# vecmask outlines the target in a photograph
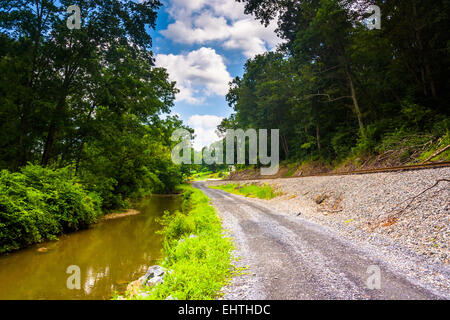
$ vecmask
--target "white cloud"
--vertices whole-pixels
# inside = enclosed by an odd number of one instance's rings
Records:
[[[241,51],[246,57],[250,58],[257,54],[274,49],[281,41],[275,33],[277,23],[273,21],[267,28],[262,25],[254,17],[244,14],[244,5],[233,0],[171,0],[168,10],[169,14],[175,19],[174,23],[170,24],[166,30],[160,31],[164,36],[176,42],[186,44],[205,44],[212,41],[222,41],[221,45],[226,49],[236,49]]]
[[[225,95],[228,91],[228,84],[232,79],[225,65],[223,58],[216,53],[214,49],[203,47],[197,50],[192,51],[185,55],[159,54],[156,57],[156,65],[167,69],[171,80],[176,81],[180,92],[177,96],[177,101],[185,101],[192,104],[198,104],[203,102],[205,96],[218,95]]]
[[[220,139],[215,132],[217,127],[221,122],[223,118],[217,116],[211,115],[192,115],[188,121],[188,125],[195,130],[195,137],[193,145],[194,149],[198,151],[202,149],[205,146],[210,146],[213,142],[221,140]]]

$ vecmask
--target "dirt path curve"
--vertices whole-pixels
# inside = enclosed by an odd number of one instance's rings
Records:
[[[328,229],[299,217],[292,217],[275,212],[256,203],[249,199],[206,187],[205,182],[194,182],[194,187],[204,191],[220,214],[223,221],[224,228],[230,232],[236,243],[236,256],[242,257],[239,265],[249,265],[248,274],[234,279],[234,283],[226,292],[225,299],[395,299],[447,299],[410,282],[404,275],[393,272],[389,261],[381,261],[373,257],[368,250],[354,246],[350,242],[340,238]],[[367,285],[368,269],[373,264],[381,269],[381,289],[369,289]]]

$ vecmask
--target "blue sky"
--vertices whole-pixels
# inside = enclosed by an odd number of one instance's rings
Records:
[[[274,49],[280,41],[273,30],[277,27],[275,23],[266,28],[251,16],[245,15],[243,5],[232,0],[163,0],[163,7],[159,10],[156,30],[150,31],[153,38],[153,50],[155,54],[157,66],[163,67],[167,69],[172,80],[177,82],[177,86],[180,90],[173,111],[180,116],[182,120],[195,129],[197,137],[194,142],[194,148],[199,149],[204,145],[208,145],[218,139],[214,132],[221,119],[230,115],[233,110],[226,104],[225,95],[228,90],[228,83],[232,78],[243,75],[243,67],[246,60],[266,51]]]

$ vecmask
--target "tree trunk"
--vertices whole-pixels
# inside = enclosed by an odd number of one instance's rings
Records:
[[[317,145],[319,153],[320,153],[321,149],[320,136],[320,129],[318,124],[316,124],[316,137]]]
[[[79,149],[79,151],[77,157],[75,169],[75,175],[78,175],[80,165],[81,161],[81,157],[82,155],[85,143],[85,142],[84,138]]]
[[[354,83],[352,78],[348,64],[346,64],[345,69],[345,71],[347,76],[350,89],[351,96],[353,101],[354,110],[357,117],[361,135],[365,136],[364,124],[363,124],[361,112],[360,110],[358,101],[356,96],[356,92],[354,87]]]
[[[289,150],[286,138],[284,135],[281,135],[281,139],[282,141],[283,147],[286,157],[287,160],[289,156]]]
[[[425,77],[425,72],[423,67],[421,67],[421,74],[423,90],[424,96],[428,96],[427,85]]]
[[[63,111],[67,94],[67,89],[65,89],[57,104],[55,111],[50,124],[45,145],[44,150],[42,157],[41,164],[43,166],[48,166],[50,158],[52,149],[54,143],[55,137],[57,130],[57,122],[59,121]]]
[[[437,92],[435,84],[431,71],[431,69],[428,63],[425,63],[425,68],[427,75],[428,78],[430,82],[430,86],[432,95],[434,99],[437,99]]]
[[[422,78],[424,87],[424,92],[427,96],[427,90],[426,88],[428,80],[431,91],[432,97],[437,100],[437,94],[435,82],[433,78],[430,66],[427,58],[425,54],[425,48],[422,41],[420,33],[420,28],[414,26],[415,37],[419,48],[421,64],[422,64],[421,69]],[[417,17],[417,10],[416,5],[413,1],[413,9],[414,17]]]

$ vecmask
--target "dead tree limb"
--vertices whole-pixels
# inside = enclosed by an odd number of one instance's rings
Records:
[[[398,221],[398,217],[408,208],[409,208],[413,201],[428,191],[435,187],[441,182],[450,182],[450,179],[439,179],[432,185],[413,197],[404,201],[399,204],[393,209],[389,212],[392,212],[397,209],[400,205],[409,200],[408,204],[402,209],[399,211],[393,214],[389,214],[385,219],[374,224],[369,222],[368,225],[372,232],[375,229],[380,226],[389,226],[396,223]]]
[[[450,149],[450,145],[447,145],[447,146],[437,151],[428,158],[423,162],[422,163],[422,164],[426,163],[430,161],[437,156],[449,149]]]
[[[409,200],[408,204],[401,210],[399,211],[394,215],[398,216],[402,213],[408,208],[409,208],[413,201],[428,191],[435,187],[441,182],[450,182],[450,179],[439,179],[430,187],[427,188],[418,194],[411,198]]]

